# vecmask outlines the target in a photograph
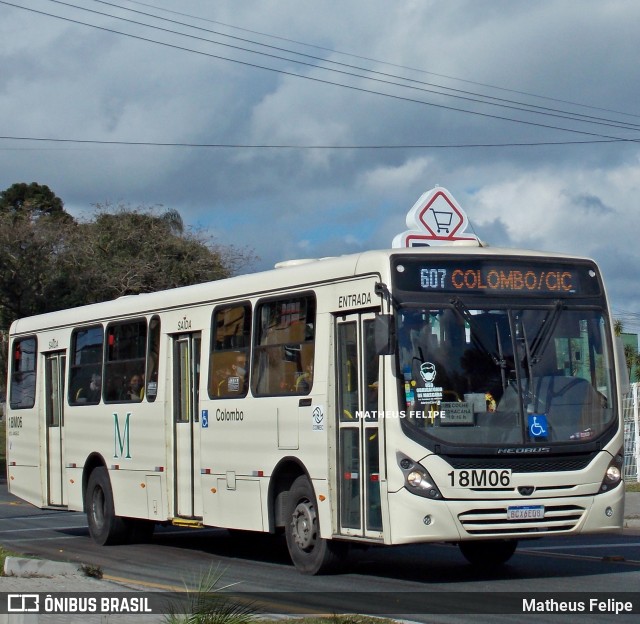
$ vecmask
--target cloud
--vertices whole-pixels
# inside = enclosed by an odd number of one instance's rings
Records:
[[[393,149],[326,150],[257,148],[130,146],[40,143],[0,139],[0,189],[19,181],[47,183],[73,212],[86,212],[93,203],[109,200],[177,208],[188,223],[209,228],[223,243],[253,246],[264,268],[287,257],[332,255],[389,245],[394,235],[405,229],[405,214],[421,194],[437,184],[446,187],[464,207],[481,238],[493,243],[593,255],[607,269],[613,303],[625,310],[640,304],[630,286],[639,259],[634,235],[639,225],[634,204],[640,188],[637,103],[640,99],[640,82],[636,81],[638,2],[583,0],[580,12],[564,0],[497,0],[493,2],[417,0],[395,3],[378,0],[319,3],[306,0],[260,0],[207,2],[184,0],[175,14],[126,2],[121,4],[174,20],[170,23],[97,5],[93,8],[189,35],[174,34],[36,0],[29,7],[128,33],[128,37],[5,6],[0,7],[0,136],[241,145],[324,145],[397,146]],[[632,141],[567,145],[486,147],[480,145],[603,140],[611,136]],[[302,78],[256,68],[252,64],[300,74]],[[336,71],[297,64],[295,58]]]

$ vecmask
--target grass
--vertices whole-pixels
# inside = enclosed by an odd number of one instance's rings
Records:
[[[625,484],[625,488],[627,492],[640,492],[640,483],[636,482],[628,482]]]
[[[4,567],[5,559],[7,556],[11,556],[15,554],[10,551],[9,551],[2,546],[0,544],[0,576],[4,576]]]
[[[331,616],[296,618],[287,619],[293,624],[398,624],[398,622],[390,619],[371,616],[353,614],[339,615],[335,614]],[[283,620],[278,620],[260,619],[259,624],[282,624]]]
[[[181,604],[170,604],[165,619],[166,624],[255,624],[257,617],[255,610],[250,604],[246,604],[232,600],[224,595],[223,590],[228,589],[231,585],[221,583],[224,572],[219,565],[203,573],[197,580],[196,590],[190,590],[186,582],[186,600],[188,607],[186,614]]]
[[[229,589],[233,584],[221,584],[224,572],[219,565],[203,573],[197,580],[197,586],[195,590],[187,589],[186,598],[188,608],[186,613],[180,613],[185,610],[183,603],[169,605],[169,611],[164,620],[166,624],[282,624],[282,619],[271,620],[260,616],[257,610],[249,603],[245,603],[225,594],[222,590]],[[331,616],[317,616],[300,618],[294,617],[288,619],[295,624],[399,624],[394,620],[377,617],[354,614],[340,615],[335,614]]]

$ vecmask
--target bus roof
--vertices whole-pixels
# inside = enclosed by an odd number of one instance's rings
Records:
[[[390,257],[398,255],[508,256],[588,260],[588,258],[550,252],[517,249],[455,245],[447,246],[417,247],[367,251],[355,254],[317,259],[295,260],[281,263],[274,269],[150,293],[123,296],[113,300],[19,319],[12,323],[10,333],[14,335],[70,325],[78,325],[114,317],[151,314],[162,310],[175,309],[224,300],[262,296],[270,292],[291,289],[299,289],[328,281],[346,279],[357,275],[384,274],[389,270]]]

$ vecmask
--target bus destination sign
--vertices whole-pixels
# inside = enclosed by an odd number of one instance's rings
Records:
[[[599,295],[601,291],[595,268],[586,264],[552,263],[535,260],[527,261],[507,259],[445,259],[441,260],[410,258],[404,257],[395,258],[395,278],[396,286],[399,290],[438,293],[500,294],[535,294],[561,296],[586,296]]]

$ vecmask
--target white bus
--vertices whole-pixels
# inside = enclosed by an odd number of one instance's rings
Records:
[[[492,566],[509,560],[520,539],[620,531],[623,523],[623,432],[621,400],[626,372],[617,354],[605,291],[598,267],[589,259],[475,246],[445,246],[376,251],[330,259],[290,262],[271,271],[82,307],[19,320],[11,326],[7,412],[7,466],[10,492],[40,508],[86,511],[91,536],[102,545],[149,537],[157,523],[285,533],[291,560],[302,573],[316,574],[340,562],[350,546],[456,542],[469,562]]]

